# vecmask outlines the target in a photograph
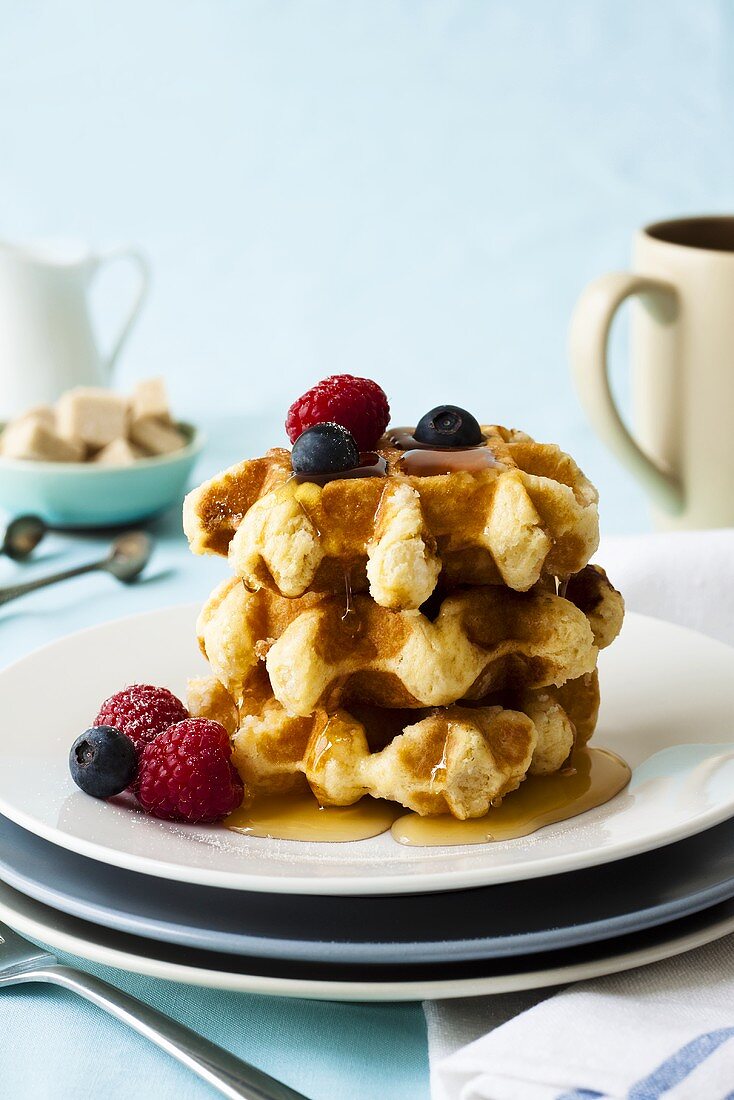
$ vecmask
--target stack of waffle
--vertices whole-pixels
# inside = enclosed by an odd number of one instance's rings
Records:
[[[431,460],[410,468],[400,433],[387,433],[379,442],[372,476],[301,477],[293,474],[289,450],[276,449],[225,471],[190,494],[183,510],[185,527],[193,552],[226,555],[234,575],[214,591],[200,613],[197,634],[212,675],[189,683],[190,712],[220,721],[233,736],[234,758],[250,797],[310,788],[322,805],[349,805],[366,795],[396,802],[423,815],[449,813],[460,819],[483,816],[527,776],[557,772],[594,731],[599,703],[597,657],[622,627],[623,601],[600,567],[587,565],[598,543],[597,493],[570,457],[517,431],[483,425],[486,463],[430,450]]]

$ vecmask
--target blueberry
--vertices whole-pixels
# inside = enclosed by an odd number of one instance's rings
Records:
[[[360,460],[360,453],[352,434],[343,426],[335,423],[325,422],[313,425],[304,431],[297,439],[292,448],[291,461],[293,470],[300,474],[324,474],[335,473],[358,467]]]
[[[87,794],[97,798],[106,799],[123,791],[135,778],[138,766],[136,750],[132,740],[125,734],[110,726],[97,726],[86,730],[74,743],[70,751],[69,766],[72,778],[78,787]]]
[[[462,408],[450,405],[436,406],[423,416],[415,429],[414,438],[419,442],[439,447],[467,447],[481,444],[484,440],[479,424],[472,414]]]

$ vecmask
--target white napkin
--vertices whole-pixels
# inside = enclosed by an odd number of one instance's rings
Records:
[[[608,538],[603,540],[595,559],[606,569],[612,582],[623,592],[628,609],[683,625],[734,645],[734,529],[698,531]]]
[[[550,990],[424,1004],[428,1028],[432,1100],[591,1100],[598,1097],[652,1100],[734,1100],[734,940],[732,936],[694,952],[644,968],[572,986],[557,994]],[[607,570],[613,583],[623,591],[628,609],[674,621],[734,645],[734,530],[647,535],[603,540],[597,559]]]

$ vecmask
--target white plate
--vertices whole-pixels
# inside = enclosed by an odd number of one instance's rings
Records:
[[[195,607],[175,607],[124,619],[73,635],[43,648],[0,673],[3,737],[0,749],[0,813],[47,840],[87,856],[135,871],[205,885],[280,893],[373,895],[448,890],[531,878],[592,866],[656,848],[696,833],[734,815],[734,649],[667,623],[630,614],[620,638],[601,658],[603,710],[594,743],[613,749],[627,759],[634,771],[630,787],[605,806],[522,839],[477,846],[413,848],[398,845],[389,834],[366,841],[338,844],[288,842],[242,836],[217,826],[197,827],[167,824],[135,811],[88,798],[75,788],[67,772],[68,751],[74,738],[89,724],[104,698],[134,680],[165,685],[182,694],[187,676],[204,671],[194,634]]]
[[[297,977],[288,974],[297,964],[278,964],[270,960],[252,960],[161,944],[110,930],[55,911],[0,883],[0,919],[18,932],[55,949],[67,951],[91,961],[157,978],[232,991],[314,999],[368,1002],[443,999],[513,992],[581,981],[650,964],[696,948],[734,931],[734,902],[726,902],[707,911],[658,928],[593,945],[527,957],[470,964],[462,977],[432,977],[429,968],[416,981],[387,976],[381,980],[349,979],[349,968],[344,968],[345,980],[323,979],[324,967],[301,967]],[[267,971],[274,966],[280,972],[276,977]],[[254,964],[255,972],[248,972],[248,964]],[[454,963],[448,969],[458,971]],[[483,970],[477,977],[471,972]]]

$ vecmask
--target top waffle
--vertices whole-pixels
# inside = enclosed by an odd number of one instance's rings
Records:
[[[251,588],[269,588],[290,599],[308,592],[343,593],[346,577],[354,592],[368,590],[377,604],[390,609],[414,609],[426,602],[441,576],[443,586],[501,584],[525,592],[543,576],[569,576],[585,566],[598,544],[597,492],[572,459],[554,445],[539,444],[524,433],[495,426],[482,427],[493,461],[483,467],[420,475],[406,469],[405,452],[384,435],[376,451],[386,463],[386,476],[336,477],[323,484],[293,477],[289,451],[277,448],[224,471],[189,494],[184,505],[184,526],[193,552],[227,555],[235,572]]]

